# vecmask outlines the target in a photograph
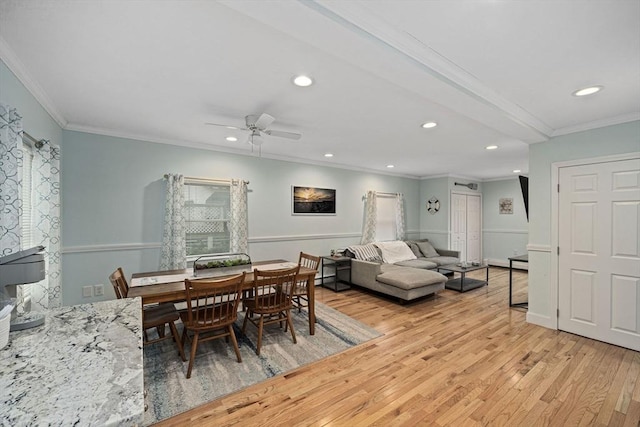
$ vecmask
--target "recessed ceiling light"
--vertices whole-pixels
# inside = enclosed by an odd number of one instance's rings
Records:
[[[236,142],[238,139],[236,137],[230,136],[225,138],[227,139],[226,140],[230,142]]]
[[[311,77],[304,75],[298,75],[300,76],[296,76],[293,78],[293,82],[296,86],[303,87],[307,87],[313,84],[313,80]]]
[[[580,97],[594,94],[602,90],[604,86],[596,85],[598,86],[594,86],[588,87],[574,91],[572,94],[574,96]]]
[[[490,145],[485,147],[486,150],[494,150],[498,148],[498,146],[496,145]]]
[[[516,169],[512,171],[514,172],[512,173],[519,173],[522,171],[518,169]]]
[[[437,123],[435,122],[426,122],[421,125],[421,127],[427,129],[432,128],[437,126]]]
[[[396,167],[392,164],[390,164],[385,167],[389,168],[393,168]]]
[[[331,153],[327,153],[323,155],[325,156],[323,157],[331,158],[329,157],[333,157],[333,154]]]

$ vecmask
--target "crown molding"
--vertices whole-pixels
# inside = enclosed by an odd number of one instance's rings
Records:
[[[423,180],[431,179],[444,178],[450,178],[466,180],[481,182],[483,181],[482,179],[475,177],[466,176],[454,174],[437,174],[439,175],[434,175],[422,176],[418,179]]]
[[[634,121],[640,121],[640,112],[636,112],[619,116],[589,122],[557,129],[552,133],[552,137],[560,136],[580,132],[595,129],[603,127],[621,124]]]
[[[250,157],[256,157],[266,159],[319,166],[324,167],[368,173],[418,180],[420,178],[414,175],[394,173],[362,167],[353,166],[336,163],[330,163],[288,156],[275,155],[264,153],[260,156],[255,153],[248,152],[244,150],[194,141],[176,140],[123,132],[117,132],[109,129],[105,129],[74,124],[68,124],[64,130],[107,136],[124,139],[155,143],[227,153]]]
[[[519,175],[525,176],[529,177],[527,173],[517,173],[519,174],[514,174],[506,176],[489,178],[482,180],[482,182],[507,181],[508,180],[518,180]]]
[[[67,126],[67,121],[57,109],[42,87],[33,79],[27,71],[24,65],[2,37],[0,35],[0,58],[17,78],[34,97],[57,124],[63,129]]]

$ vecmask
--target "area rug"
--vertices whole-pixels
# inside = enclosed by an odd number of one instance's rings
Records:
[[[257,328],[250,324],[247,327],[247,338],[240,332],[244,314],[240,312],[235,327],[243,363],[237,363],[232,345],[223,339],[214,340],[201,344],[198,349],[191,378],[186,380],[187,362],[182,362],[172,341],[166,340],[144,348],[144,377],[148,407],[143,424],[147,426],[267,379],[340,352],[382,335],[373,329],[321,303],[316,303],[316,326],[315,335],[309,335],[308,316],[305,309],[299,314],[296,309],[292,316],[298,344],[292,343],[290,332],[284,333],[276,324],[265,327],[260,357],[255,354],[255,345],[257,341]],[[189,350],[185,349],[187,357]],[[181,323],[178,327],[181,332]]]

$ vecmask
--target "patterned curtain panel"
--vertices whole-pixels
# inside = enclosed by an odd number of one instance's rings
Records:
[[[396,204],[395,208],[396,220],[396,240],[405,240],[405,221],[404,202],[404,198],[402,193],[398,193],[396,197]]]
[[[22,181],[22,151],[20,146],[22,137],[22,119],[16,110],[5,104],[0,103],[0,256],[11,254],[20,250],[21,232],[19,218],[21,211],[21,202],[20,198]]]
[[[247,191],[247,185],[244,180],[234,179],[231,181],[230,196],[231,213],[230,228],[230,252],[248,253],[248,214]]]
[[[365,244],[370,243],[375,241],[376,236],[377,214],[377,197],[375,191],[368,191],[367,193],[365,205],[365,211],[361,244]]]
[[[45,247],[46,279],[31,286],[32,311],[40,311],[61,306],[61,277],[60,244],[60,147],[56,146],[45,140],[41,140],[34,150],[32,181],[34,198],[33,207],[33,238],[35,245],[39,244]]]
[[[166,174],[166,197],[164,227],[160,265],[160,270],[165,270],[182,269],[186,268],[186,229],[184,211],[185,198],[184,193],[184,176],[180,174]]]

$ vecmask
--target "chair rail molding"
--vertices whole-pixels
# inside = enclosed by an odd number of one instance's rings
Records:
[[[482,232],[485,233],[506,234],[527,234],[529,233],[527,229],[483,229]]]
[[[64,247],[60,250],[62,254],[84,253],[95,252],[102,252],[123,251],[138,250],[159,249],[163,246],[161,242],[153,242],[149,243],[131,243],[113,244],[91,245],[84,245]]]
[[[540,244],[534,244],[530,243],[526,247],[528,251],[535,252],[539,252],[550,253],[552,250],[550,245]]]

